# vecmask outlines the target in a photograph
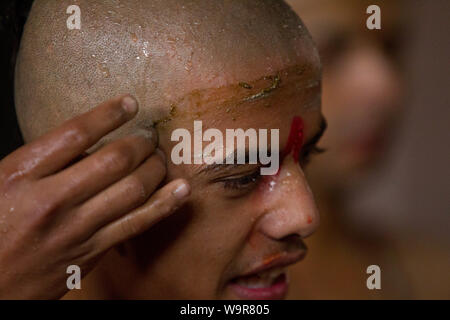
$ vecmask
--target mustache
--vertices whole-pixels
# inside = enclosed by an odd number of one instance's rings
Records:
[[[292,235],[270,244],[264,247],[264,251],[260,250],[256,247],[254,252],[250,256],[252,257],[246,259],[246,262],[242,263],[237,273],[240,274],[246,274],[254,270],[263,269],[261,268],[276,266],[280,263],[283,264],[286,262],[290,265],[302,259],[306,254],[308,250],[306,245],[301,237],[297,235]]]

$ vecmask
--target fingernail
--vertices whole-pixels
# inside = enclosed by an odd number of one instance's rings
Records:
[[[133,98],[129,96],[127,96],[122,99],[122,106],[125,111],[131,114],[133,114],[137,112],[138,108],[137,101]]]
[[[185,183],[183,183],[177,187],[172,193],[176,199],[181,200],[185,198],[189,195],[191,190],[189,185]]]

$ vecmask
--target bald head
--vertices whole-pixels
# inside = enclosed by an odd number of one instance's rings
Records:
[[[20,124],[26,140],[31,140],[70,117],[85,111],[105,100],[123,93],[135,95],[141,106],[141,112],[134,125],[145,128],[153,125],[154,121],[166,115],[174,101],[194,90],[204,88],[219,88],[235,82],[255,80],[297,63],[311,53],[312,44],[307,32],[299,19],[284,2],[276,0],[231,0],[225,1],[182,0],[117,0],[103,1],[81,0],[76,1],[58,0],[36,0],[31,11],[23,37],[16,70],[16,106]],[[74,4],[80,5],[82,22],[81,30],[67,30],[67,6]]]

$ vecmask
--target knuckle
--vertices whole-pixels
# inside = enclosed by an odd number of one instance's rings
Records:
[[[60,210],[64,205],[65,201],[60,197],[45,197],[44,199],[40,201],[39,205],[41,209],[40,211],[42,215],[47,216],[48,216],[52,215]]]
[[[137,222],[136,224],[136,221],[130,217],[126,217],[120,224],[123,235],[127,238],[131,236],[133,236],[139,234],[142,227],[141,228]]]
[[[69,123],[65,132],[62,138],[65,145],[69,145],[84,146],[89,145],[91,141],[91,136],[88,129],[84,125],[79,122],[81,121],[74,120]]]
[[[60,199],[56,198],[46,197],[41,197],[33,201],[33,208],[30,208],[29,213],[30,211],[30,220],[29,220],[32,225],[37,225],[37,226],[41,225],[46,221],[55,216],[55,213],[59,211],[64,203]]]
[[[0,189],[3,193],[7,193],[8,191],[12,190],[15,185],[22,179],[24,175],[21,172],[21,171],[14,168],[8,168],[0,171]]]
[[[34,162],[34,157],[30,160],[22,160],[15,158],[14,156],[8,157],[0,162],[0,189],[5,193],[12,190],[16,185],[30,177],[29,171],[26,169],[30,162]]]
[[[132,150],[127,146],[123,144],[118,145],[106,154],[103,159],[103,166],[105,166],[107,170],[120,173],[128,172],[132,168],[133,164]]]
[[[145,201],[148,196],[148,192],[146,187],[144,183],[139,177],[132,175],[128,177],[127,186],[127,193],[133,195],[138,202]]]

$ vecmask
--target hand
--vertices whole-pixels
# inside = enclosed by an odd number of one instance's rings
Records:
[[[126,123],[136,115],[138,107],[134,99],[128,96],[123,96],[105,103],[82,115],[72,119],[33,142],[22,147],[2,160],[0,164],[0,299],[52,299],[62,297],[67,291],[66,280],[68,276],[66,270],[69,265],[78,265],[85,276],[108,249],[143,232],[160,220],[174,212],[186,199],[191,191],[185,180],[175,180],[157,190],[166,174],[165,158],[156,152],[156,137],[131,136],[112,142],[90,155],[81,158],[85,151],[97,143],[102,137]]]

